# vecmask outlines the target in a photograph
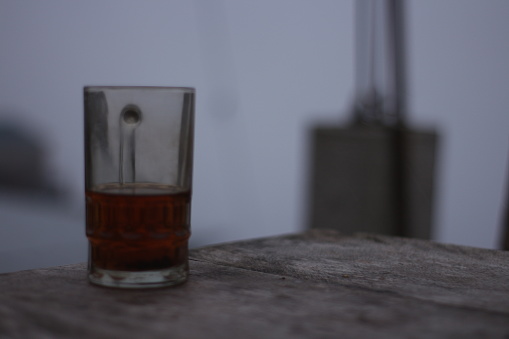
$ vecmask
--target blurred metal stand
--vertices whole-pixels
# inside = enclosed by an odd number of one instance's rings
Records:
[[[505,195],[505,201],[503,205],[502,206],[502,221],[500,238],[500,242],[499,244],[501,249],[505,251],[509,251],[509,177],[507,177],[508,180],[506,184],[508,185],[506,188]]]
[[[509,251],[509,203],[506,203],[507,207],[506,208],[504,222],[502,232],[503,232],[502,236],[501,247],[502,250]]]
[[[436,151],[438,136],[436,131],[411,128],[407,124],[404,5],[403,0],[356,0],[356,94],[351,123],[346,126],[318,126],[312,132],[312,159],[310,197],[311,201],[310,228],[334,228],[345,233],[364,232],[424,238],[431,238]]]

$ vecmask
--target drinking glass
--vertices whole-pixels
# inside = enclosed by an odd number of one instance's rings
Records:
[[[91,283],[104,286],[126,288],[143,288],[169,286],[185,282],[188,277],[188,241],[190,234],[195,89],[183,87],[86,86],[84,91],[85,131],[85,171],[86,229],[89,245],[88,278]]]

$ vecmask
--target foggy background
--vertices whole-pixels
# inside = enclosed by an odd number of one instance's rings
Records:
[[[316,123],[340,124],[348,119],[354,94],[354,0],[193,0],[130,1],[0,0],[0,272],[85,261],[83,166],[83,85],[136,85],[191,86],[197,89],[195,159],[191,246],[299,231],[306,228],[308,208],[306,198],[309,163],[310,128]],[[407,11],[409,119],[412,126],[437,128],[440,133],[434,239],[443,242],[490,248],[498,248],[508,172],[509,126],[508,102],[509,92],[509,0],[414,0],[408,2]]]

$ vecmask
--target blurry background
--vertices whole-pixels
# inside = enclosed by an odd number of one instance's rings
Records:
[[[106,0],[71,1],[61,0],[0,0],[0,272],[85,261],[83,166],[83,126],[82,87],[86,85],[161,85],[194,86],[197,90],[194,190],[191,246],[299,231],[306,227],[308,204],[306,197],[309,161],[309,130],[314,123],[338,123],[348,119],[354,86],[354,0],[196,0],[146,1]],[[412,0],[408,2],[408,72],[410,121],[413,125],[437,127],[441,135],[437,185],[434,239],[442,242],[498,248],[506,187],[509,140],[509,117],[507,101],[509,94],[509,2],[505,0]]]

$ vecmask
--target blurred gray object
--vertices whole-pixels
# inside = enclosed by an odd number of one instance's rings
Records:
[[[406,108],[406,88],[404,30],[404,2],[400,0],[357,0],[356,5],[356,95],[353,110],[353,121],[347,126],[319,126],[312,130],[310,204],[310,228],[333,228],[345,233],[366,232],[423,238],[430,238],[432,230],[434,181],[438,136],[436,131],[411,128],[407,125]]]
[[[2,160],[0,163],[0,191],[5,192],[22,192],[30,195],[35,194],[56,198],[62,193],[48,174],[47,165],[47,155],[43,144],[35,134],[31,133],[21,124],[15,121],[4,120],[0,120],[0,157]]]
[[[6,123],[0,123],[0,154],[3,160],[0,166],[0,187],[22,189],[37,189],[41,187],[43,180],[43,152],[41,148],[34,139],[15,125]]]
[[[408,129],[404,130],[406,141],[407,152],[406,161],[406,182],[404,187],[400,187],[394,143],[398,141],[392,128],[376,127],[347,127],[343,128],[327,127],[318,127],[313,130],[312,162],[314,166],[312,175],[311,200],[311,228],[332,228],[348,234],[360,232],[407,236],[427,239],[431,237],[433,204],[435,162],[437,143],[437,133],[433,131]],[[400,202],[398,189],[405,189],[403,206]]]

